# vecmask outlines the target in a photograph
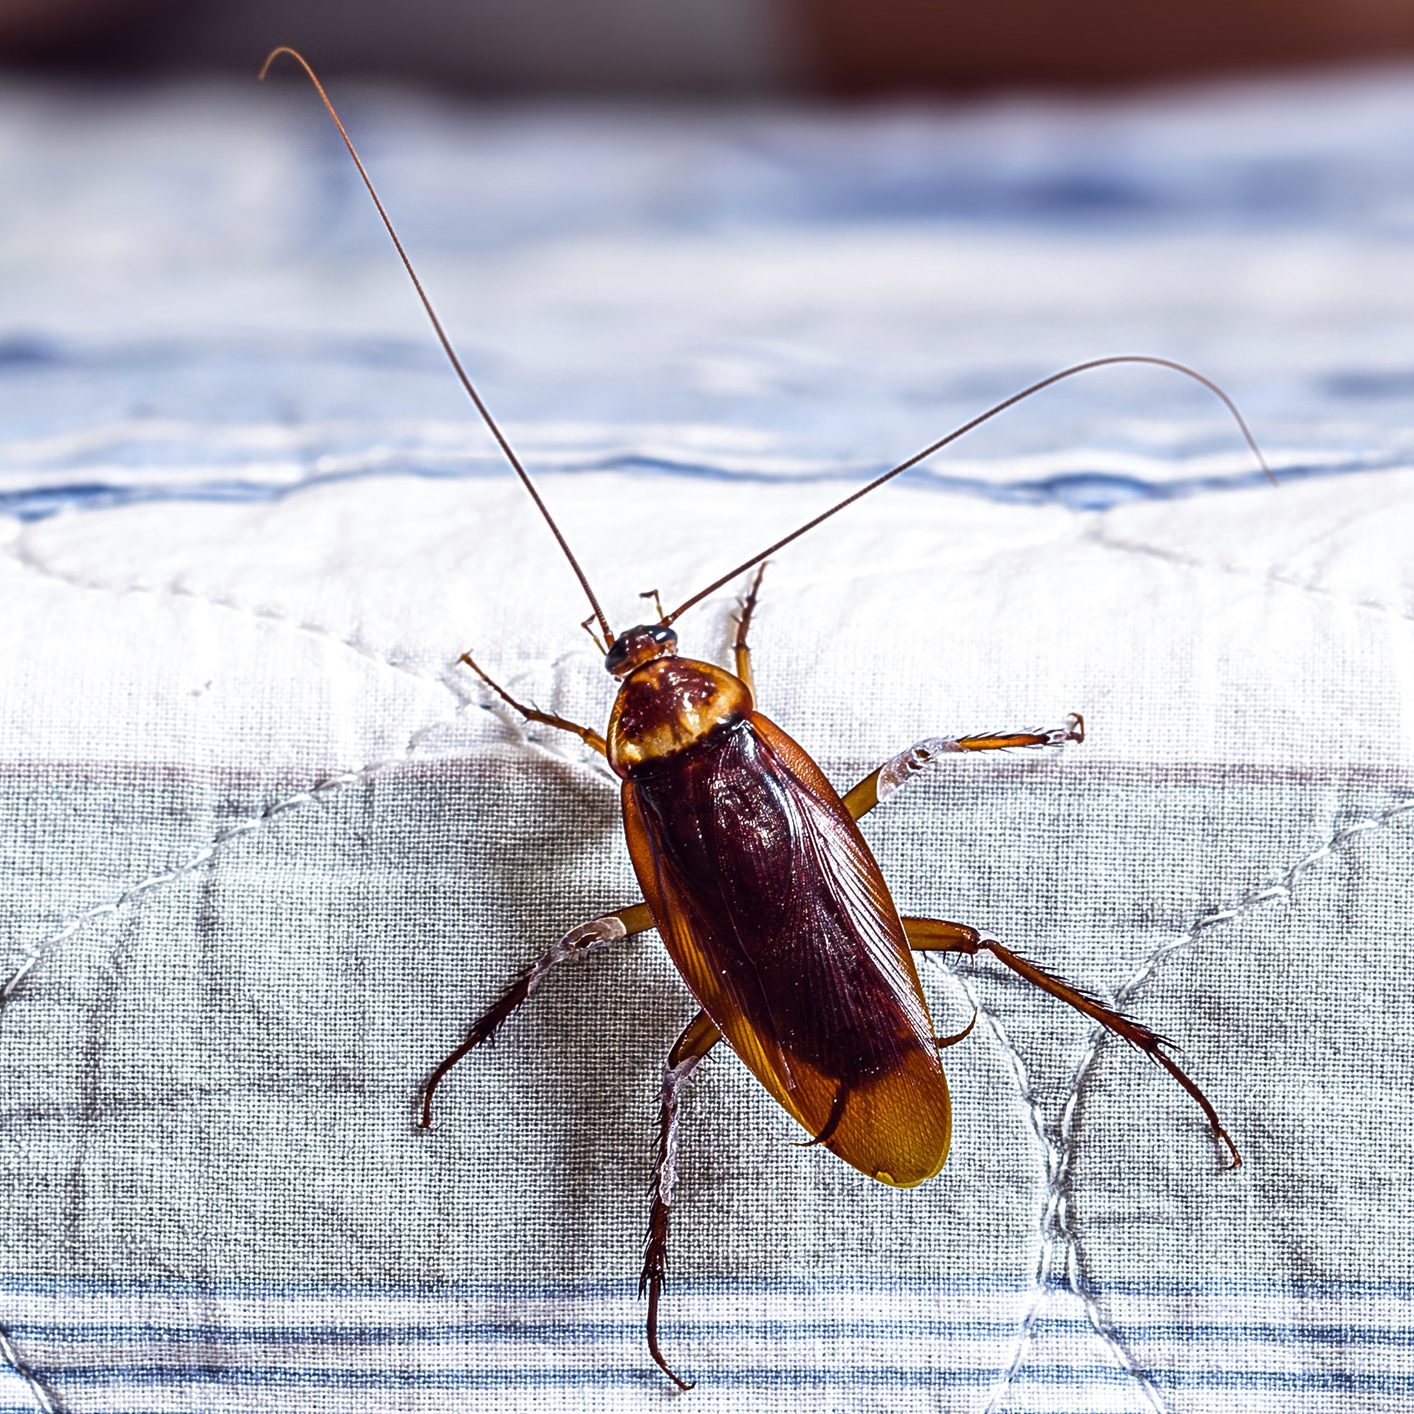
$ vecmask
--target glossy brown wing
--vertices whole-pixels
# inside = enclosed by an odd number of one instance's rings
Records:
[[[738,1055],[779,1103],[834,1153],[874,1179],[909,1187],[937,1173],[947,1156],[951,1108],[927,1007],[897,912],[873,855],[837,794],[808,755],[766,717],[754,714],[675,754],[636,771],[623,785],[624,818],[632,862],[670,955],[695,996]]]

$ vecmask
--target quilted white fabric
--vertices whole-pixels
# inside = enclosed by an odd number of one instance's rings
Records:
[[[1225,381],[1248,412],[1283,484],[1267,488],[1218,402],[1155,369],[1097,373],[1036,399],[784,552],[768,570],[754,639],[761,703],[843,786],[920,736],[1088,719],[1089,740],[1063,753],[944,761],[866,823],[903,910],[971,922],[1170,1036],[1243,1149],[1244,1167],[1224,1173],[1199,1111],[1158,1069],[989,962],[923,969],[940,1030],[982,1021],[948,1057],[957,1114],[953,1155],[940,1177],[909,1193],[880,1188],[798,1137],[731,1054],[714,1054],[689,1091],[663,1339],[699,1410],[1351,1410],[1401,1407],[1414,1389],[1410,887],[1414,877],[1414,497],[1407,133],[1414,92],[1395,78],[1118,105],[830,116],[475,112],[382,92],[351,96],[347,116],[472,367],[621,625],[655,585],[672,602],[995,398],[1074,359],[1133,349],[1186,359]],[[643,1351],[637,1280],[660,1064],[693,1006],[651,934],[563,972],[444,1088],[436,1132],[413,1127],[419,1084],[505,978],[570,925],[636,898],[607,769],[573,738],[520,723],[455,663],[467,647],[514,693],[601,729],[613,696],[572,579],[521,492],[465,414],[361,193],[306,96],[171,91],[93,106],[34,90],[0,104],[7,312],[0,357],[3,922],[12,992],[1,1014],[4,1412],[656,1409],[668,1388]],[[685,651],[723,658],[734,598],[726,589],[681,621]]]

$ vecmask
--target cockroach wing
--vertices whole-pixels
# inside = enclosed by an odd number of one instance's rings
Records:
[[[632,862],[671,959],[731,1047],[775,1099],[823,1145],[868,1176],[896,1186],[912,1186],[939,1172],[950,1141],[950,1102],[929,1013],[898,914],[877,863],[839,796],[807,753],[768,719],[755,712],[640,770],[623,783],[624,818]]]

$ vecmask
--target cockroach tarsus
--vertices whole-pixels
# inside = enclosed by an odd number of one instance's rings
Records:
[[[808,1137],[875,1181],[910,1188],[934,1176],[947,1160],[952,1110],[940,1052],[966,1038],[977,1018],[955,1036],[936,1036],[912,953],[987,953],[1018,976],[1127,1041],[1167,1071],[1197,1103],[1233,1168],[1242,1160],[1211,1102],[1165,1050],[1170,1041],[963,923],[900,915],[857,822],[941,757],[1011,749],[1059,747],[1084,741],[1084,721],[1077,713],[1056,728],[925,739],[883,763],[841,796],[806,751],[757,709],[748,640],[766,561],[797,538],[1003,411],[1063,380],[1099,367],[1141,364],[1174,370],[1207,388],[1225,405],[1268,479],[1275,480],[1245,420],[1223,388],[1184,364],[1148,355],[1115,355],[1072,365],[994,405],[736,566],[665,614],[656,590],[649,591],[659,618],[615,635],[585,572],[451,345],[347,132],[313,69],[295,50],[280,47],[264,63],[286,53],[302,66],[339,131],[458,379],[553,534],[593,609],[585,624],[619,685],[605,734],[516,700],[465,653],[461,660],[497,698],[527,721],[574,734],[618,775],[629,854],[645,899],[574,927],[511,980],[431,1075],[423,1091],[420,1123],[430,1128],[436,1087],[460,1060],[493,1037],[554,967],[655,927],[699,1007],[669,1052],[663,1073],[640,1295],[648,1297],[646,1335],[652,1358],[680,1388],[692,1386],[671,1369],[658,1344],[658,1321],[677,1168],[680,1094],[696,1068],[723,1039]],[[754,568],[732,642],[734,671],[678,656],[675,623],[687,609]]]

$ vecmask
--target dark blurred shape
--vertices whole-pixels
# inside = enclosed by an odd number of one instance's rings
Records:
[[[299,48],[326,74],[353,72],[426,82],[482,94],[551,93],[715,94],[788,87],[795,76],[788,33],[794,18],[777,0],[435,0],[401,0],[395,5],[358,0],[337,4],[316,0],[0,0],[0,54],[46,68],[136,74],[223,70],[251,76],[268,50],[279,43]]]
[[[9,60],[32,61],[84,53],[108,41],[120,43],[123,35],[140,26],[147,14],[164,9],[164,0],[0,0],[0,55]]]
[[[482,93],[713,95],[752,92],[804,91],[845,96],[1026,86],[1103,88],[1165,79],[1390,59],[1414,54],[1414,2],[1399,0],[1204,0],[1161,4],[1135,0],[991,0],[981,5],[934,0],[495,0],[401,0],[396,6],[355,0],[339,5],[313,0],[0,0],[0,59],[29,67],[112,75],[224,70],[245,74],[278,42],[303,47],[325,72],[350,71],[424,81]]]
[[[1389,59],[1414,53],[1414,4],[1407,0],[1195,0],[1180,4],[1147,3],[1143,0],[989,0],[981,4],[948,4],[927,0],[792,0],[810,44],[810,69],[817,83],[840,95],[1021,85],[1101,87],[1175,78]]]

